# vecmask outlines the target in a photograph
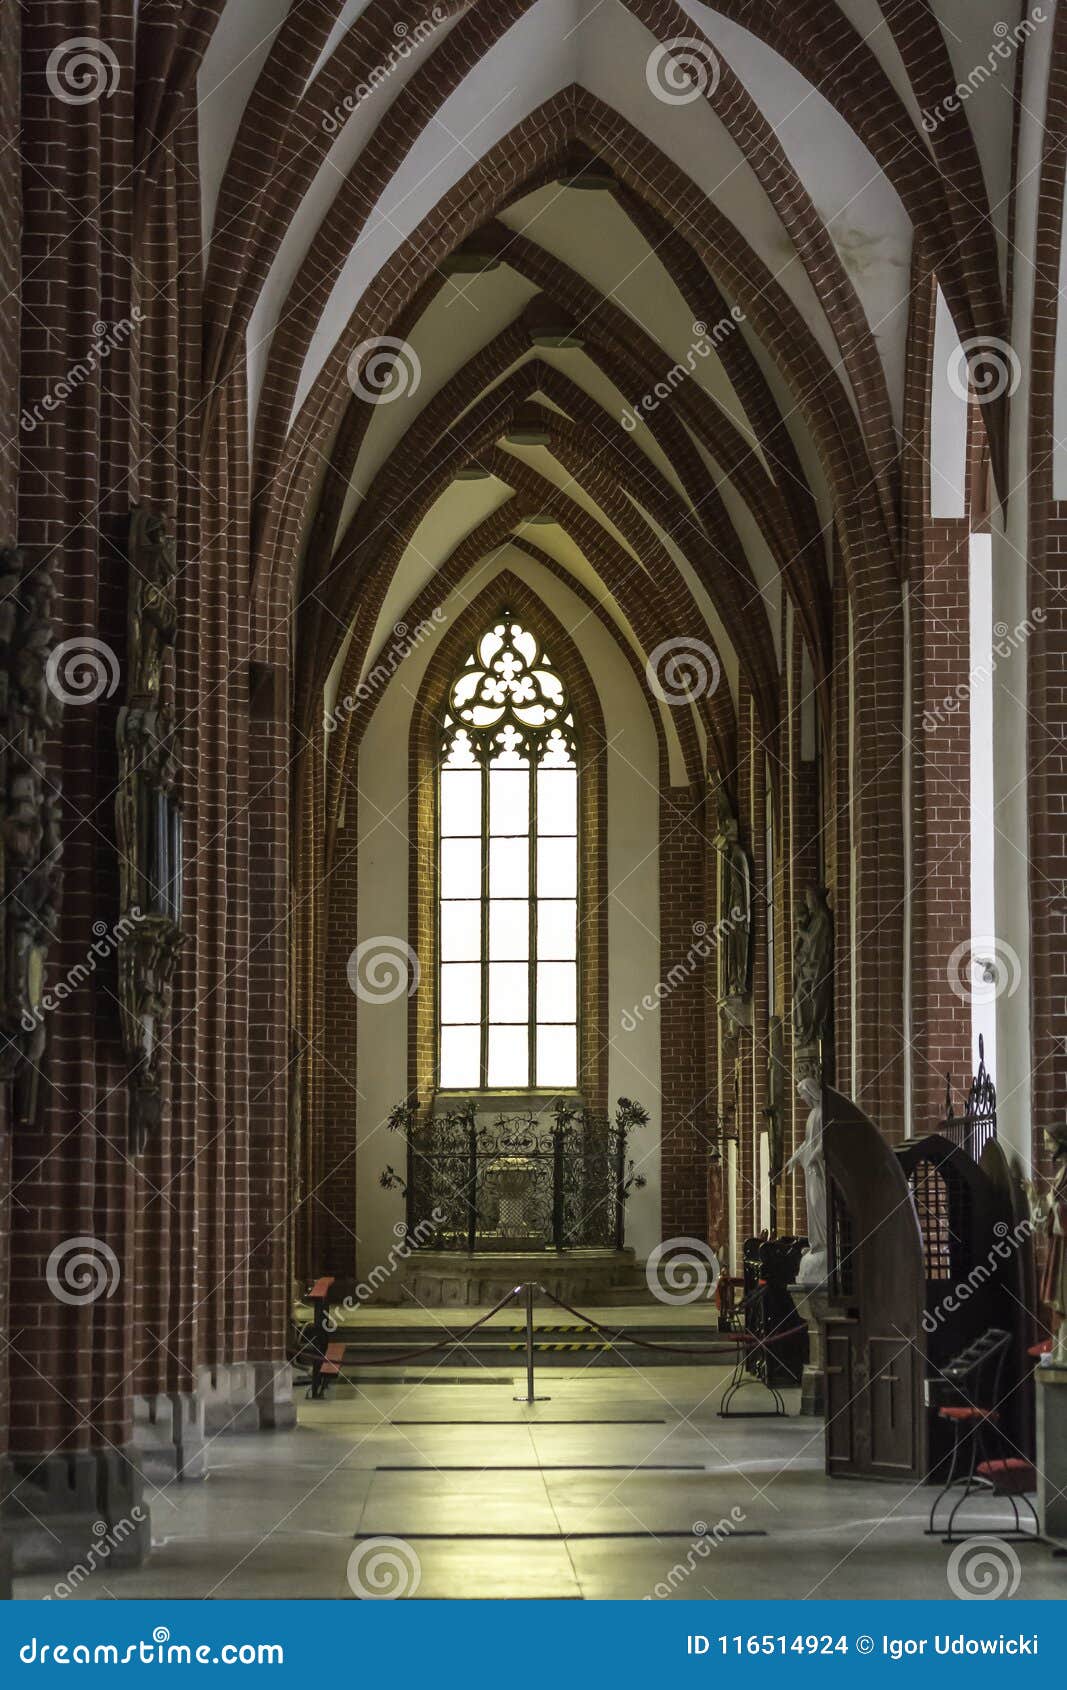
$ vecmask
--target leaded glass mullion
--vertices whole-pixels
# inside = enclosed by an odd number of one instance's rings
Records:
[[[443,768],[478,770],[481,800],[478,812],[480,906],[478,924],[480,1012],[473,1049],[449,1032],[451,1088],[465,1089],[476,1058],[479,1088],[537,1088],[541,1011],[539,979],[541,844],[538,777],[542,766],[571,769],[577,782],[574,724],[563,685],[536,636],[505,612],[480,637],[451,688],[442,744]],[[445,1031],[442,951],[437,968],[438,1074]],[[443,919],[441,784],[438,780],[438,932]],[[526,852],[518,846],[524,834],[514,815],[524,792]],[[463,954],[462,917],[448,918]],[[574,1018],[544,1025],[569,1028],[575,1042],[578,1024]],[[463,983],[457,974],[448,976],[452,1002]],[[549,1059],[569,1067],[566,1044]],[[546,897],[558,902],[560,894],[546,885]],[[518,958],[525,956],[525,995]],[[526,786],[514,784],[520,769],[526,774]],[[574,839],[576,865],[577,834],[545,836]],[[451,803],[465,789],[450,787]],[[578,978],[576,962],[567,992]],[[568,1083],[551,1076],[544,1084]],[[577,995],[569,1009],[577,1016]],[[525,1077],[520,1075],[525,1047]]]

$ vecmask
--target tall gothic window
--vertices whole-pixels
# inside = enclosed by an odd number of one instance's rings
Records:
[[[438,1084],[444,1090],[571,1088],[578,1084],[578,777],[575,723],[565,689],[538,637],[506,610],[483,632],[451,685],[443,726],[438,793]]]

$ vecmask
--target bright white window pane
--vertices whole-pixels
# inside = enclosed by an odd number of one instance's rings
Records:
[[[462,961],[477,961],[481,954],[481,903],[473,901],[444,902],[440,903],[441,962]]]
[[[577,891],[577,841],[572,838],[548,838],[539,840],[537,848],[537,892],[540,897],[575,898]]]
[[[576,900],[551,900],[543,899],[538,901],[537,912],[537,954],[539,959],[550,960],[571,960],[576,958]]]
[[[488,1049],[487,1082],[490,1086],[511,1087],[520,1087],[529,1085],[528,1029],[525,1025],[520,1027],[491,1025],[488,1030]]]
[[[537,968],[537,1018],[539,1022],[573,1022],[577,1021],[576,1004],[576,965],[572,963],[541,962]]]
[[[481,1027],[442,1027],[440,1031],[440,1084],[445,1090],[480,1086],[480,1057]]]
[[[481,844],[479,838],[454,838],[442,840],[440,867],[440,892],[443,899],[479,898],[481,894]]]
[[[491,768],[489,772],[490,792],[490,831],[492,835],[523,835],[529,831],[529,801],[530,779],[528,770]]]
[[[479,836],[481,831],[481,772],[477,770],[459,770],[443,769],[440,778],[440,829],[442,838],[457,836]]]
[[[536,1035],[536,1082],[537,1086],[572,1087],[577,1084],[577,1040],[575,1027],[548,1026],[538,1025]]]
[[[490,844],[490,865],[489,884],[490,896],[494,898],[526,898],[529,892],[530,850],[528,838],[506,839],[493,839]]]
[[[488,1019],[495,1023],[529,1023],[529,967],[527,962],[515,963],[491,963],[489,970],[489,1004]]]
[[[440,1006],[442,1023],[481,1023],[481,968],[479,963],[450,963],[442,966],[440,976]]]
[[[573,769],[542,769],[537,773],[537,822],[539,834],[554,835],[577,834],[577,771]]]
[[[489,903],[489,957],[493,960],[521,960],[527,958],[529,951],[529,911],[527,902],[516,900],[494,900]]]

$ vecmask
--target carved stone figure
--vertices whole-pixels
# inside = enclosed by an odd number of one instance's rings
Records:
[[[176,636],[176,562],[174,537],[162,516],[137,506],[130,518],[127,703],[119,712],[117,730],[120,770],[115,810],[120,874],[119,1000],[124,1048],[130,1064],[129,1142],[134,1153],[140,1153],[159,1128],[162,1110],[161,1033],[169,1012],[174,969],[181,942],[181,820],[177,791],[181,754],[170,708],[164,696],[165,666]]]
[[[833,1004],[833,962],[834,946],[833,917],[827,903],[825,890],[814,886],[807,889],[796,932],[793,965],[793,1025],[795,1047],[815,1047],[827,1034],[831,1024]]]
[[[15,1114],[23,1122],[35,1116],[39,1066],[46,1045],[42,1003],[48,947],[56,932],[61,856],[61,817],[59,804],[45,770],[44,749],[48,734],[59,724],[60,700],[48,683],[48,664],[54,636],[52,616],[55,588],[48,566],[40,563],[30,573],[25,555],[18,549],[0,551],[0,1035],[0,1079],[16,1081]]]
[[[828,1268],[827,1196],[826,1172],[822,1141],[823,1131],[822,1087],[816,1075],[807,1073],[798,1083],[798,1093],[809,1106],[804,1140],[784,1166],[784,1175],[801,1169],[804,1175],[807,1218],[808,1247],[801,1259],[796,1282],[807,1287],[821,1285],[826,1281]]]
[[[780,1177],[782,1169],[783,1131],[786,1103],[786,1068],[783,1019],[780,1015],[771,1015],[768,1024],[767,1096],[766,1115],[768,1126],[771,1177],[774,1182]]]
[[[739,1026],[748,1027],[751,1021],[750,1001],[752,937],[752,877],[751,862],[739,839],[739,824],[724,787],[720,785],[717,795],[718,825],[715,843],[719,856],[718,988],[720,1005],[726,1015]]]
[[[1047,1251],[1040,1296],[1059,1320],[1050,1361],[1056,1366],[1067,1367],[1067,1123],[1045,1133],[1052,1149],[1056,1171],[1052,1179],[1043,1189],[1034,1184],[1028,1185],[1032,1218],[1036,1225],[1043,1226],[1047,1242]]]
[[[131,568],[128,625],[129,650],[127,695],[130,700],[147,697],[158,698],[161,691],[165,659],[174,643],[177,627],[176,600],[176,549],[174,537],[163,517],[145,507],[135,507],[130,518],[129,559]]]

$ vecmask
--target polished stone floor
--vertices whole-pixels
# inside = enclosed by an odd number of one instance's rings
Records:
[[[150,1492],[154,1548],[147,1566],[125,1574],[104,1568],[78,1587],[80,1597],[344,1597],[399,1593],[426,1598],[769,1598],[946,1597],[954,1594],[949,1549],[923,1534],[930,1494],[923,1489],[825,1478],[821,1423],[797,1415],[797,1393],[788,1393],[789,1419],[721,1419],[716,1414],[728,1373],[719,1366],[650,1367],[547,1368],[537,1379],[548,1400],[529,1407],[512,1401],[518,1379],[471,1370],[456,1383],[436,1383],[421,1371],[339,1392],[324,1402],[301,1402],[299,1427],[285,1433],[219,1436],[212,1445],[210,1478]],[[1027,1543],[1000,1555],[1017,1598],[1062,1597],[1067,1591],[1067,1561],[1053,1561],[1045,1545]],[[44,1597],[56,1589],[51,1577],[17,1580],[17,1597]],[[973,1532],[989,1531],[1004,1519],[999,1503],[971,1516]]]

